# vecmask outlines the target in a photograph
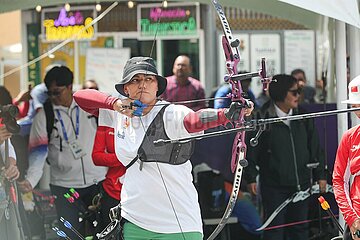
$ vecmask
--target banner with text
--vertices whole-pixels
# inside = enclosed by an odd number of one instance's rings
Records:
[[[93,39],[97,31],[97,23],[83,31],[83,29],[86,25],[90,24],[96,16],[96,12],[95,7],[91,6],[81,6],[72,8],[71,11],[66,11],[65,8],[58,8],[44,9],[42,12],[42,37],[43,41],[62,41],[71,38],[75,35],[77,35],[77,40],[86,40]]]
[[[141,39],[152,39],[156,35],[158,39],[172,39],[188,37],[198,37],[198,32],[200,25],[199,3],[177,3],[175,4],[169,3],[167,7],[163,8],[161,4],[139,4],[137,9],[138,13],[138,31]]]

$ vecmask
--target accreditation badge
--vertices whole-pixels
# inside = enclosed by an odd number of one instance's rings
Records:
[[[73,155],[75,159],[79,159],[86,155],[86,153],[83,149],[82,147],[77,140],[75,140],[71,142],[70,141],[69,145]]]

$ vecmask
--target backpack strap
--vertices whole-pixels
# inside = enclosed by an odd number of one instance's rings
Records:
[[[48,140],[49,143],[51,135],[53,129],[55,118],[52,104],[50,100],[48,98],[43,105],[45,113],[46,121],[46,125]]]

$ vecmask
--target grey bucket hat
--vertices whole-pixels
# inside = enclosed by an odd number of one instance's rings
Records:
[[[133,57],[127,61],[124,68],[123,77],[121,81],[117,84],[116,83],[115,88],[122,96],[127,96],[127,95],[124,91],[124,85],[130,81],[136,74],[143,74],[152,75],[156,76],[158,83],[158,89],[157,96],[159,96],[165,91],[167,84],[167,79],[159,75],[155,66],[155,63],[153,59],[149,57]]]

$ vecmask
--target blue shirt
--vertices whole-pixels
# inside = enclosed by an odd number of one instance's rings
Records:
[[[226,84],[222,86],[216,91],[215,98],[224,97],[231,93],[231,86],[230,84]],[[230,106],[231,102],[231,97],[227,99],[218,99],[214,100],[214,108],[217,109],[222,108],[226,108]],[[254,103],[255,107],[257,107],[256,100],[255,102],[255,97],[251,90],[249,89],[247,93],[248,98]]]

